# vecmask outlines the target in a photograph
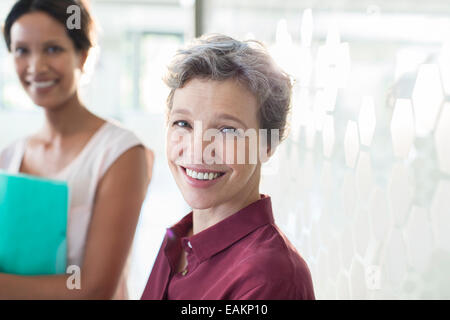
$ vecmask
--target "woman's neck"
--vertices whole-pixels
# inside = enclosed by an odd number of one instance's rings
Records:
[[[55,138],[67,136],[79,131],[86,123],[88,118],[93,115],[81,104],[78,94],[74,94],[74,96],[64,103],[64,105],[55,108],[45,109],[45,119],[46,119],[42,133],[46,139],[52,140]]]
[[[224,203],[222,203],[214,207],[206,209],[193,209],[193,233],[194,235],[216,224],[256,201],[260,200],[259,185],[259,176],[253,187],[247,188],[237,194],[237,196]]]

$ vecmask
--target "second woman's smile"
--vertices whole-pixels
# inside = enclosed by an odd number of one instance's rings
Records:
[[[183,172],[186,182],[192,187],[197,188],[208,188],[214,185],[221,180],[221,178],[228,173],[224,171],[220,171],[204,168],[192,168],[180,166],[179,165],[179,169]]]

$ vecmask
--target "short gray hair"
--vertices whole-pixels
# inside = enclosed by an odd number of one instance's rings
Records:
[[[196,78],[203,78],[222,81],[233,78],[244,84],[256,97],[260,107],[259,115],[260,129],[268,129],[268,140],[270,144],[270,129],[278,129],[280,140],[284,139],[287,135],[287,118],[290,111],[290,106],[292,87],[290,77],[276,65],[263,44],[255,40],[239,41],[227,36],[216,34],[202,36],[197,39],[186,48],[179,50],[168,67],[168,71],[164,79],[165,82],[171,90],[167,100],[168,112],[172,107],[175,89],[181,88],[190,80]]]

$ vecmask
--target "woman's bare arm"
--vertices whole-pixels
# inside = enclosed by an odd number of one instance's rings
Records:
[[[140,146],[132,148],[123,154],[109,169],[98,185],[93,213],[86,241],[85,256],[81,268],[81,289],[68,289],[67,281],[71,274],[46,276],[20,276],[5,274],[0,274],[0,299],[110,299],[114,295],[133,240],[140,211],[150,180],[154,154]]]

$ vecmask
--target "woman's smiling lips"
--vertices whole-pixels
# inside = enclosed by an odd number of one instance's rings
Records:
[[[49,92],[58,82],[59,81],[55,79],[53,80],[32,80],[26,81],[27,86],[33,91],[39,94],[45,94]]]
[[[196,188],[207,188],[215,184],[222,179],[222,178],[227,172],[214,170],[203,168],[199,168],[178,166],[179,170],[181,171],[189,185]]]

